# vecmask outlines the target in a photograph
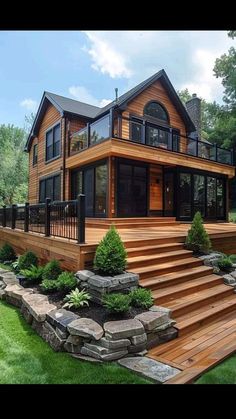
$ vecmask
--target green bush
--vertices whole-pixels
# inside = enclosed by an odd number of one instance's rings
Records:
[[[130,296],[127,294],[115,293],[111,293],[113,294],[109,294],[105,295],[102,301],[104,306],[106,307],[109,312],[114,313],[123,313],[127,312],[130,308],[131,302]]]
[[[5,244],[4,244],[0,250],[0,262],[11,261],[15,260],[16,258],[16,254],[12,246],[7,243]]]
[[[62,273],[61,273],[56,281],[57,283],[57,289],[60,291],[69,291],[74,289],[75,287],[76,289],[77,281],[73,273],[68,272],[64,272]]]
[[[219,259],[217,263],[220,270],[228,272],[232,269],[232,263],[229,257],[226,256]]]
[[[44,269],[43,267],[39,267],[32,265],[31,268],[27,269],[24,269],[20,271],[20,275],[21,274],[28,280],[32,282],[41,282]]]
[[[114,226],[111,226],[110,230],[106,234],[99,244],[97,248],[94,260],[94,268],[98,270],[102,275],[114,275],[122,273],[126,267],[126,261],[127,253],[120,237]]]
[[[30,250],[19,257],[19,259],[18,266],[19,270],[28,269],[30,269],[32,265],[34,266],[38,266],[38,259],[36,255],[32,252]]]
[[[202,217],[200,213],[201,212],[196,212],[196,213],[193,220],[191,228],[189,229],[187,237],[185,243],[186,248],[195,252],[200,253],[198,252],[208,253],[211,247],[211,244],[209,236],[204,227]]]
[[[131,304],[131,305],[135,307],[139,307],[146,308],[147,309],[153,305],[154,298],[153,300],[153,298],[150,290],[143,288],[138,288],[130,292]]]
[[[58,261],[59,260],[53,259],[45,265],[43,275],[43,280],[57,280],[57,279],[62,272],[62,270]]]
[[[47,293],[45,294],[56,292],[57,290],[58,285],[56,280],[51,280],[45,279],[41,282],[40,286],[43,292]]]
[[[65,298],[65,299],[63,300],[67,302],[63,305],[63,308],[67,308],[65,307],[72,308],[79,308],[84,306],[85,305],[89,306],[89,301],[91,297],[84,289],[80,291],[79,290],[77,287],[76,289],[71,291]]]
[[[17,259],[13,262],[11,263],[11,267],[14,272],[17,273],[19,272],[19,258]]]
[[[234,264],[236,264],[236,255],[234,254],[233,254],[229,256],[230,261]]]

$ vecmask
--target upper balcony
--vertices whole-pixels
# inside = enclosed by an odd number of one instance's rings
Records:
[[[195,160],[194,166],[190,164],[193,167],[206,168],[199,162],[204,160],[209,163],[214,162],[222,165],[233,166],[233,150],[224,149],[214,144],[209,143],[183,136],[178,130],[172,128],[160,126],[154,123],[138,117],[122,117],[111,112],[98,120],[89,124],[84,128],[73,134],[70,139],[68,154],[69,160],[76,160],[70,156],[83,152],[93,146],[98,145],[107,140],[112,140],[112,145],[116,139],[131,146],[125,150],[132,149],[132,145],[136,145],[146,153],[149,149],[152,155],[158,155],[154,151],[160,150],[160,154],[165,151],[166,158],[166,163],[174,164],[172,157],[178,158],[176,164],[184,164],[192,158]],[[195,163],[198,158],[199,165]],[[68,163],[67,167],[73,166]],[[110,148],[107,143],[107,150]],[[137,157],[135,153],[133,157]]]

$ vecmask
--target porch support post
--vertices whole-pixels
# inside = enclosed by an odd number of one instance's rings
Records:
[[[16,219],[17,205],[13,204],[11,210],[11,228],[14,229],[15,229]]]
[[[85,243],[85,195],[83,194],[79,194],[77,200],[77,239],[78,243]]]
[[[6,205],[3,205],[3,216],[2,223],[2,227],[6,227]]]
[[[48,237],[50,236],[50,204],[51,200],[50,198],[46,198],[45,207],[45,236]]]
[[[24,231],[27,232],[29,231],[29,203],[27,203],[29,202],[25,203],[25,212],[24,227]]]
[[[109,129],[109,137],[112,138],[114,137],[114,111],[112,107],[110,110],[110,114]]]

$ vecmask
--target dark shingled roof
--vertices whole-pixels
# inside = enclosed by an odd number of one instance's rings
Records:
[[[79,115],[91,118],[95,118],[97,114],[100,110],[100,108],[95,106],[62,96],[49,92],[45,92],[46,97],[48,97],[52,99],[52,101],[60,107],[62,111]]]
[[[42,99],[26,145],[26,150],[29,151],[31,141],[34,135],[36,135],[42,119],[43,114],[48,102],[50,102],[57,108],[61,115],[67,113],[77,115],[83,117],[89,121],[99,117],[108,112],[112,107],[121,108],[126,105],[126,103],[133,99],[136,95],[140,93],[154,82],[161,78],[162,83],[170,97],[177,110],[182,117],[186,125],[187,131],[191,132],[195,131],[195,127],[188,113],[176,92],[164,70],[163,69],[150,77],[119,97],[117,101],[115,100],[102,108],[68,98],[49,92],[45,92]]]

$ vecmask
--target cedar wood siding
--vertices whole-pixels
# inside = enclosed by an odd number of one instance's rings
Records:
[[[62,171],[61,169],[63,165],[64,127],[65,119],[61,117],[59,111],[51,104],[49,104],[42,120],[39,131],[38,136],[32,141],[29,153],[29,182],[28,199],[31,204],[39,202],[39,183],[41,178],[48,175],[60,172],[61,174],[61,197],[63,197],[63,190]],[[45,161],[46,141],[46,132],[49,128],[57,123],[61,122],[61,156],[53,161],[48,163]],[[86,123],[78,118],[70,118],[67,123],[66,136],[66,156],[68,156],[69,143],[69,135],[78,130],[86,125]],[[65,177],[65,199],[69,199],[69,183],[70,181],[69,170],[66,170]],[[33,145],[38,143],[38,163],[33,167]]]

